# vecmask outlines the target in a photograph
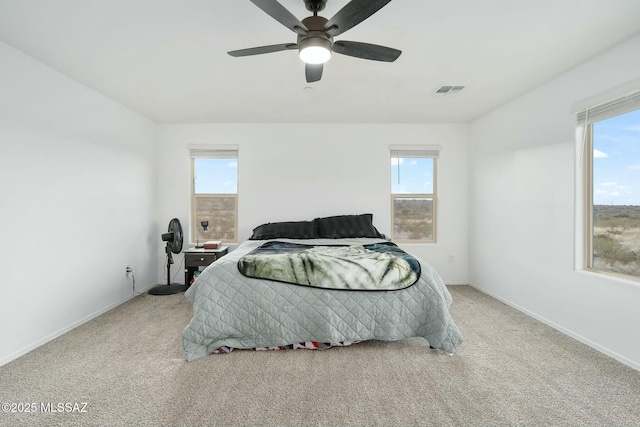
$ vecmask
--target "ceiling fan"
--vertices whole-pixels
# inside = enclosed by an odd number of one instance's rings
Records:
[[[375,13],[392,0],[351,0],[329,20],[317,14],[325,8],[327,0],[304,0],[306,8],[314,14],[300,21],[276,0],[250,0],[257,6],[273,18],[297,34],[297,42],[278,44],[231,51],[227,54],[236,57],[249,56],[288,50],[299,50],[299,56],[305,64],[305,73],[307,82],[315,82],[321,79],[323,71],[323,64],[330,59],[332,52],[354,57],[377,61],[392,62],[396,60],[402,52],[396,49],[367,43],[340,40],[334,42],[334,37],[343,33],[357,25]]]

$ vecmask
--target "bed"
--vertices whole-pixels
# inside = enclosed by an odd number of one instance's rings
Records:
[[[430,346],[452,356],[462,342],[462,337],[449,312],[452,298],[439,274],[426,262],[407,254],[406,259],[414,259],[418,272],[416,280],[390,280],[396,288],[375,289],[368,284],[351,287],[354,277],[370,276],[361,272],[340,281],[333,289],[331,283],[319,285],[306,277],[297,284],[291,283],[279,276],[275,279],[266,279],[254,273],[275,262],[266,262],[259,268],[247,268],[246,262],[260,250],[276,251],[281,247],[301,247],[304,253],[328,252],[332,258],[335,252],[356,252],[360,254],[371,252],[368,248],[380,247],[399,251],[373,227],[371,214],[319,218],[309,221],[286,222],[263,224],[255,229],[251,238],[206,268],[184,295],[193,306],[193,317],[183,332],[183,349],[187,361],[196,360],[222,349],[290,348],[299,343],[348,343],[369,340],[395,341],[415,337],[424,337]],[[308,270],[320,270],[309,267],[306,256],[299,264]],[[350,259],[343,264],[352,264]]]

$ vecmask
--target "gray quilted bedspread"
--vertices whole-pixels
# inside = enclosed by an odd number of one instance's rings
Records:
[[[419,260],[422,272],[417,284],[405,289],[390,291],[355,291],[319,289],[267,280],[248,278],[238,272],[237,262],[240,258],[266,241],[246,241],[236,249],[207,267],[184,295],[193,306],[193,318],[183,332],[183,346],[186,359],[190,361],[206,356],[219,347],[248,348],[279,346],[308,341],[331,342],[366,340],[370,339],[392,341],[415,337],[424,337],[431,346],[453,355],[463,340],[449,312],[452,299],[439,274],[426,262]],[[278,239],[291,242],[319,244],[363,244],[380,242],[380,239],[319,239],[301,241]]]

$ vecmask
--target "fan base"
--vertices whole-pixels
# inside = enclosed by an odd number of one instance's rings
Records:
[[[170,295],[185,292],[187,288],[186,286],[181,284],[176,284],[168,285],[160,285],[156,286],[147,292],[151,295]]]

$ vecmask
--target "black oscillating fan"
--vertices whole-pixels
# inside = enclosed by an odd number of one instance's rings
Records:
[[[149,290],[149,294],[154,295],[169,295],[186,291],[186,286],[179,284],[171,284],[170,279],[170,274],[171,264],[174,264],[172,253],[178,254],[182,251],[183,241],[183,231],[180,222],[177,218],[173,218],[170,222],[168,228],[168,232],[162,234],[162,241],[166,241],[166,246],[165,251],[167,255],[167,281],[166,285],[159,285]]]

